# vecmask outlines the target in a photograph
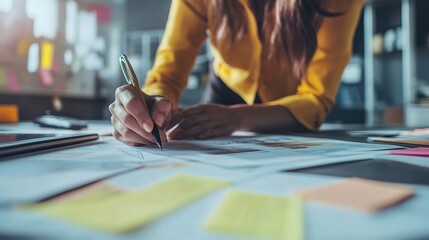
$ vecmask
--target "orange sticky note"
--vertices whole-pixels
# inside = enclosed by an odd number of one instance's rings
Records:
[[[16,105],[0,105],[0,123],[16,123],[19,121],[18,108]]]
[[[54,50],[54,46],[52,42],[48,41],[44,41],[42,44],[41,55],[41,68],[46,70],[50,70],[53,68]]]
[[[356,178],[352,178],[341,182],[298,192],[297,194],[301,196],[306,200],[312,200],[329,204],[370,212],[377,211],[394,205],[405,200],[413,195],[414,191],[413,187],[403,185],[386,183]]]
[[[17,55],[20,56],[26,56],[29,48],[31,44],[32,43],[30,38],[26,37],[24,37],[19,40],[17,48]]]

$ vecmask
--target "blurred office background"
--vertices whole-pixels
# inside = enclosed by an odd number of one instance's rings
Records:
[[[19,106],[21,120],[30,120],[47,112],[84,119],[106,119],[110,117],[106,106],[113,101],[115,88],[125,83],[118,62],[118,57],[121,52],[126,53],[135,68],[142,85],[148,70],[152,67],[157,47],[161,40],[170,5],[170,0],[0,0],[0,104],[14,104]],[[354,123],[371,125],[427,125],[429,117],[429,8],[429,0],[367,0],[356,34],[353,49],[353,56],[344,73],[335,108],[328,118],[327,122]],[[191,105],[199,102],[204,92],[209,73],[211,57],[207,43],[198,56],[194,70],[189,79],[187,88],[181,99],[181,106]]]

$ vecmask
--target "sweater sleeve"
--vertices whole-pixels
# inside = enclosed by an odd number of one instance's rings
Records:
[[[199,0],[172,0],[168,19],[163,39],[158,49],[153,68],[148,73],[143,89],[147,94],[163,96],[171,101],[173,109],[177,107],[182,92],[186,86],[189,75],[193,68],[194,63],[203,43],[207,37],[206,31],[207,27],[207,11],[204,11],[203,1]]]

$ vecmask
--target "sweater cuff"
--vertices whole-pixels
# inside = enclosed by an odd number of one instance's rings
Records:
[[[331,107],[327,107],[322,104],[319,98],[311,94],[299,94],[285,97],[277,100],[266,103],[268,105],[279,105],[284,107],[288,109],[295,119],[303,126],[307,129],[311,131],[318,131],[320,127],[323,123],[326,117],[329,112]]]

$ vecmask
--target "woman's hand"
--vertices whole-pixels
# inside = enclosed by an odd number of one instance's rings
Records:
[[[112,115],[111,119],[114,130],[113,134],[116,139],[126,144],[134,146],[152,144],[156,143],[154,138],[151,133],[155,123],[160,129],[160,136],[162,141],[166,141],[166,136],[164,126],[168,126],[171,118],[171,104],[166,98],[155,96],[151,96],[147,95],[130,85],[125,85],[117,88],[115,95],[115,101],[108,107]],[[151,112],[147,112],[142,104],[141,98],[143,96],[150,111]]]
[[[174,139],[188,139],[186,138],[205,139],[229,135],[238,129],[241,123],[241,116],[237,110],[227,106],[214,104],[203,104],[186,108],[179,112],[173,117],[172,126],[178,124],[177,128],[169,133],[169,138]]]

